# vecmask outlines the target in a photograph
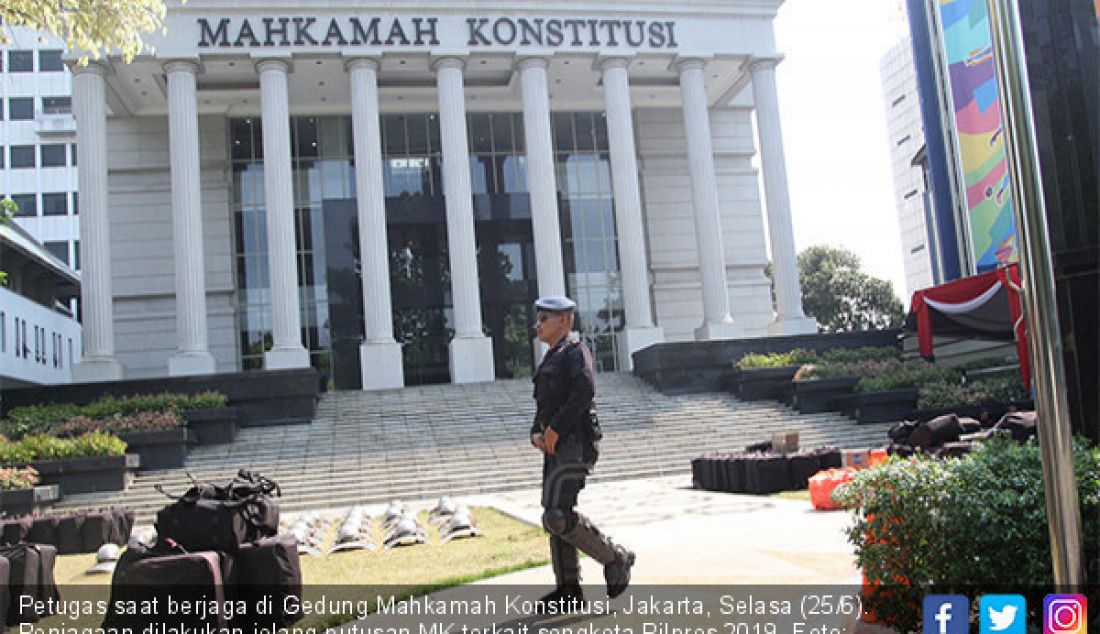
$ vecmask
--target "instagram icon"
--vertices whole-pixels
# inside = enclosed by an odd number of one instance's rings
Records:
[[[1044,634],[1087,634],[1087,604],[1085,596],[1077,594],[1052,594],[1045,597],[1043,608]]]

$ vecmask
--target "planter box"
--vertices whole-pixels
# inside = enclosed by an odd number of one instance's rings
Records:
[[[1010,403],[989,403],[982,406],[978,405],[962,405],[951,407],[916,410],[914,414],[914,420],[921,422],[927,421],[942,415],[953,413],[961,417],[969,417],[977,419],[986,427],[990,427],[1000,420],[1002,416],[1008,412],[1010,407],[1015,407],[1018,411],[1034,410],[1034,401],[1027,401],[1014,401]],[[989,418],[984,421],[980,420],[983,406],[989,413]]]
[[[39,461],[20,464],[15,466],[32,466],[39,472],[41,485],[58,485],[62,495],[124,490],[132,483],[134,470],[140,465],[140,457],[134,453],[121,456],[104,456],[61,460]]]
[[[790,383],[800,366],[782,366],[777,368],[734,369],[733,380],[733,390],[735,395],[742,400],[778,400],[782,395],[783,388]]]
[[[186,461],[188,446],[188,429],[182,428],[124,433],[118,435],[128,446],[127,452],[139,454],[140,458],[140,469],[145,470],[168,469],[182,467]]]
[[[859,379],[858,377],[841,377],[843,378],[797,381],[792,382],[794,394],[792,404],[799,412],[805,414],[832,411],[841,411],[843,398],[851,394]]]
[[[234,407],[224,407],[193,410],[182,412],[187,421],[187,426],[192,441],[199,445],[209,445],[230,443],[234,441],[238,434],[240,428],[239,421],[239,411]]]
[[[15,490],[0,490],[0,511],[11,517],[31,514],[40,511],[59,500],[61,496],[59,487],[55,485],[40,485],[29,489]]]
[[[881,392],[862,393],[854,394],[846,398],[845,413],[859,423],[874,423],[900,421],[911,418],[914,412],[919,395],[918,391],[915,387]]]

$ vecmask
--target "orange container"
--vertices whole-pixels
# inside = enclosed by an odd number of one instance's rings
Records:
[[[839,507],[831,500],[831,494],[837,487],[851,481],[853,477],[854,469],[850,468],[843,469],[831,469],[820,471],[809,479],[808,484],[812,504],[815,509],[822,510],[835,510]]]

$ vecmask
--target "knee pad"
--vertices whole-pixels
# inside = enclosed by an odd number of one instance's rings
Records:
[[[562,535],[570,531],[575,523],[575,518],[574,513],[557,508],[549,508],[544,511],[542,518],[544,528],[553,535]]]

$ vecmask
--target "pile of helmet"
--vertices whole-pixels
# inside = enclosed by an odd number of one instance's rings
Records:
[[[376,550],[377,546],[371,531],[373,519],[362,506],[355,506],[348,510],[337,531],[333,546],[329,549],[328,553],[356,550]]]
[[[245,630],[284,628],[300,619],[302,614],[283,612],[289,597],[302,598],[302,579],[296,537],[276,534],[279,524],[278,485],[265,477],[242,470],[230,481],[218,483],[192,481],[194,486],[156,514],[156,542],[149,547],[133,540],[119,558],[114,570],[108,612],[103,622],[103,629],[147,631],[155,625],[183,631],[225,631],[229,628]],[[157,605],[217,606],[217,609],[190,610],[176,613],[132,614],[122,609],[127,605],[150,605]]]
[[[393,501],[387,508],[382,518],[383,544],[385,550],[400,546],[409,546],[427,543],[427,534],[414,513],[409,511],[400,501]]]
[[[458,538],[481,536],[483,534],[477,527],[468,507],[464,505],[457,505],[446,496],[440,498],[438,504],[429,513],[429,523],[437,525],[442,543]]]
[[[328,529],[329,523],[313,510],[304,514],[292,523],[285,526],[281,532],[294,536],[298,553],[316,556],[320,555],[324,536]]]

